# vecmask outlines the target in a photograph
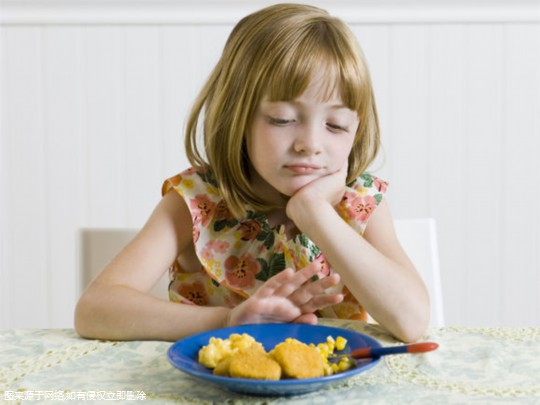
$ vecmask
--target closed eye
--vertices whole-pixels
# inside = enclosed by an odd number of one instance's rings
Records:
[[[294,122],[294,120],[293,119],[289,119],[274,117],[268,116],[268,121],[273,125],[280,126],[284,126]]]
[[[348,132],[348,128],[347,128],[343,126],[337,125],[338,124],[327,123],[327,126],[331,129],[335,131],[341,131]]]

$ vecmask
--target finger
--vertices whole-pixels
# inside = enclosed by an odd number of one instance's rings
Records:
[[[254,324],[262,323],[291,322],[302,314],[301,309],[286,298],[273,296],[266,298],[259,298],[254,295],[236,307],[231,311],[230,322],[231,325],[251,323]]]
[[[316,296],[311,300],[305,304],[300,308],[303,314],[304,313],[314,312],[323,308],[341,303],[343,300],[343,294],[322,294],[317,296]]]
[[[284,286],[288,285],[292,279],[295,275],[294,270],[290,268],[286,268],[266,281],[257,291],[254,295],[260,298],[264,298],[276,295],[278,290]]]
[[[305,313],[293,320],[293,323],[301,323],[315,325],[318,323],[318,319],[316,315],[313,313]]]
[[[334,273],[332,274],[327,276],[321,275],[321,277],[317,280],[311,283],[305,285],[308,287],[314,290],[318,289],[319,290],[324,290],[339,284],[341,278],[339,274],[338,273]]]
[[[259,312],[267,321],[278,322],[290,322],[302,314],[301,309],[286,298],[282,297],[273,297],[263,300],[259,304]]]
[[[318,280],[319,281],[305,283],[303,287],[298,289],[288,297],[299,306],[306,304],[308,302],[315,296],[323,294],[327,294],[326,290],[339,284],[340,278],[338,274],[335,273],[331,275]]]
[[[275,294],[286,297],[292,294],[297,290],[315,275],[316,275],[318,271],[318,267],[316,262],[312,262],[307,266],[296,272],[288,281],[288,283],[283,283],[280,288],[275,290]]]

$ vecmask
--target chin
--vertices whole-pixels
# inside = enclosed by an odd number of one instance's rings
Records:
[[[287,199],[291,197],[301,189],[315,180],[322,176],[301,176],[291,177],[279,176],[275,176],[271,178],[264,179],[265,189],[259,189],[259,191],[268,193],[268,198],[272,194],[276,192],[281,196]]]
[[[295,194],[301,189],[310,183],[314,179],[307,180],[306,178],[306,180],[299,182],[294,182],[294,184],[289,184],[283,187],[279,188],[279,192],[283,195],[289,197],[293,196]]]

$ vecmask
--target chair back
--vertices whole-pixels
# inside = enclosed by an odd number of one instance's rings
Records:
[[[81,230],[81,253],[80,257],[81,277],[80,291],[82,292],[101,271],[116,254],[136,235],[137,229],[129,229],[89,228],[85,228]],[[166,271],[160,280],[152,289],[150,293],[154,296],[163,299],[168,300],[168,286],[169,282],[168,275]]]
[[[436,221],[432,218],[420,218],[418,219],[399,219],[394,222],[398,238],[402,246],[413,263],[425,283],[430,295],[431,307],[431,315],[430,326],[444,326],[444,315],[438,249],[436,226]]]

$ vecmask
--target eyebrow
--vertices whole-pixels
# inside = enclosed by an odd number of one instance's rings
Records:
[[[298,101],[296,100],[281,100],[271,101],[267,99],[263,99],[262,102],[271,103],[269,104],[276,103],[287,103],[295,105],[301,105],[299,106],[306,105],[307,104]],[[352,110],[350,107],[342,103],[338,104],[332,104],[327,107],[333,110],[343,109]]]
[[[351,110],[352,109],[348,106],[344,104],[336,104],[328,106],[332,109],[347,109]]]

